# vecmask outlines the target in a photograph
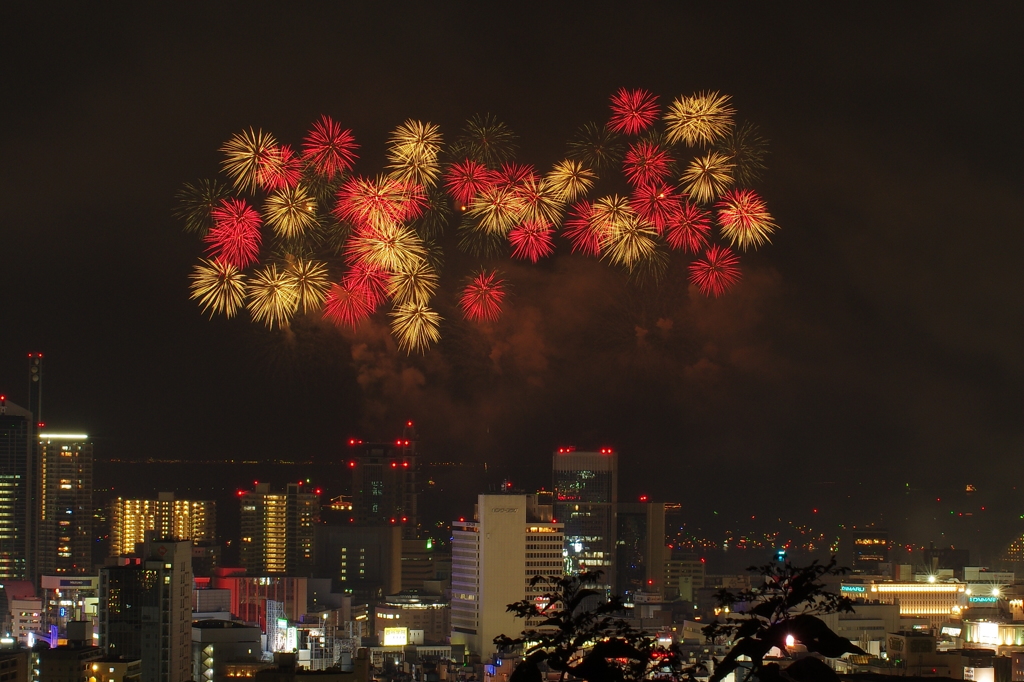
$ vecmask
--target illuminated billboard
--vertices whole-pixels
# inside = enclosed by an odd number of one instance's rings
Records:
[[[384,629],[384,633],[383,646],[406,646],[408,642],[408,628],[404,627],[389,627]]]

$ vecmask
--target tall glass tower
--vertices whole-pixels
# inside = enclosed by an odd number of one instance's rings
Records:
[[[583,452],[567,447],[556,450],[553,454],[553,484],[555,496],[555,519],[564,525],[564,552],[567,572],[599,571],[603,573],[602,584],[609,589],[615,585],[615,506],[618,500],[617,454],[611,448],[603,448],[597,451]]]

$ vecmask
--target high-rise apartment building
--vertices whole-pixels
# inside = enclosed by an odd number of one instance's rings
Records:
[[[418,515],[420,467],[416,452],[416,441],[403,438],[387,443],[365,443],[355,440],[349,441],[350,449],[348,463],[352,476],[352,515],[357,525],[402,525],[404,538],[413,539],[417,537],[419,519]]]
[[[310,573],[314,567],[314,530],[319,518],[319,493],[301,484],[287,484],[285,492],[272,492],[268,483],[257,484],[254,490],[241,494],[241,563],[251,575],[279,574],[300,575]]]
[[[31,579],[29,563],[30,549],[34,549],[34,526],[36,522],[36,511],[33,505],[36,474],[34,467],[34,441],[35,428],[32,413],[6,400],[5,396],[0,396],[0,581],[22,580]]]
[[[128,559],[124,565],[102,567],[100,571],[99,628],[99,643],[107,655],[142,660],[142,679],[148,682],[185,682],[191,679],[191,595],[192,589],[191,542],[155,541],[146,542],[144,559]]]
[[[539,504],[537,495],[492,494],[479,496],[473,520],[452,522],[452,540],[451,643],[466,645],[471,652],[487,658],[495,649],[493,638],[502,634],[514,637],[528,627],[536,627],[537,623],[516,618],[506,610],[506,604],[540,596],[548,590],[548,584],[529,585],[533,576],[558,577],[563,576],[563,525],[552,520],[552,506]]]
[[[176,500],[173,493],[158,493],[158,498],[154,500],[130,499],[118,498],[112,501],[108,510],[110,525],[110,556],[124,556],[134,553],[137,545],[144,542],[148,532],[159,538],[173,538],[177,540],[190,540],[194,543],[214,543],[216,539],[216,507],[214,501]]]
[[[647,502],[625,503],[620,502],[616,506],[615,594],[629,596],[641,591],[665,596],[665,579],[666,563],[670,550],[666,547],[665,518],[666,505],[662,503]]]
[[[570,572],[599,571],[603,573],[602,584],[609,589],[616,585],[614,560],[616,543],[615,505],[618,497],[617,455],[611,448],[603,448],[595,452],[581,452],[572,447],[557,449],[553,454],[553,487],[555,495],[554,515],[565,527],[566,568]]]
[[[38,528],[37,570],[39,575],[76,574],[90,573],[92,568],[93,474],[93,446],[86,434],[65,434],[46,431],[40,433],[36,444],[40,466],[41,489]]]

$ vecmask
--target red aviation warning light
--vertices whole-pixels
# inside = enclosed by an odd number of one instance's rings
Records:
[[[612,448],[601,448],[599,452],[603,455],[609,455],[614,453],[612,452],[614,452]]]

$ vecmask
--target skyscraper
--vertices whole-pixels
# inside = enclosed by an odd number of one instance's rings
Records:
[[[33,465],[34,456],[33,437],[35,428],[31,412],[7,401],[5,396],[0,396],[0,581],[30,579],[29,564],[30,548],[34,540],[33,535],[36,513],[32,505],[34,476]]]
[[[148,682],[185,682],[191,678],[191,602],[192,580],[190,542],[152,541],[146,543],[144,555],[147,559],[130,559],[123,565],[103,567],[100,571],[99,642],[108,655],[142,660],[142,679]]]
[[[303,484],[288,484],[284,492],[271,492],[269,484],[257,484],[254,491],[246,491],[241,496],[241,563],[251,575],[280,574],[297,575],[308,574],[314,569],[314,526],[319,520],[319,492],[307,490]]]
[[[545,583],[530,586],[532,576],[559,577],[563,575],[563,539],[562,524],[553,521],[551,505],[538,504],[538,495],[493,494],[479,496],[473,521],[455,521],[452,525],[452,579],[451,602],[452,644],[465,644],[470,651],[485,658],[495,651],[494,638],[502,634],[514,637],[525,629],[536,627],[538,623],[515,618],[506,608],[507,604],[542,595],[551,587]]]
[[[639,591],[655,592],[664,597],[666,565],[670,550],[666,547],[665,518],[665,504],[649,502],[625,503],[619,502],[616,507],[615,593],[619,595],[632,595]]]
[[[93,446],[86,434],[64,434],[45,431],[39,434],[36,444],[40,465],[41,496],[38,529],[38,543],[37,564],[39,575],[71,574],[90,573],[92,568],[92,534]]]
[[[595,452],[578,452],[572,446],[557,449],[553,454],[553,485],[555,496],[554,516],[565,526],[565,548],[567,559],[567,571],[574,573],[586,571],[603,571],[602,584],[609,589],[616,584],[614,572],[615,534],[615,506],[618,496],[617,455],[611,448],[603,448]]]
[[[111,534],[109,556],[124,556],[134,553],[138,544],[144,542],[147,532],[151,531],[159,538],[173,538],[177,540],[190,540],[194,543],[214,543],[216,539],[216,506],[214,501],[176,500],[173,493],[161,492],[155,500],[117,498],[110,503],[109,514]]]
[[[364,443],[354,440],[350,441],[349,467],[352,474],[353,517],[358,525],[402,525],[404,539],[415,539],[418,532],[419,464],[416,452],[416,441],[403,438],[387,443]]]

